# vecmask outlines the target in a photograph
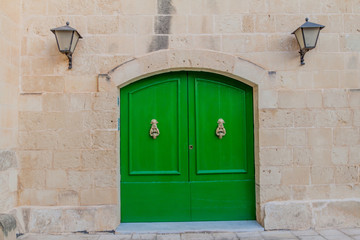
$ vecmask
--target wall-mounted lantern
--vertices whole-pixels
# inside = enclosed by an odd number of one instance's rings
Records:
[[[72,55],[75,49],[79,39],[82,39],[81,35],[79,34],[77,30],[69,26],[69,22],[66,22],[66,25],[61,27],[51,29],[51,30],[54,34],[55,35],[59,51],[62,53],[66,54],[69,60],[69,65],[68,69],[72,69]]]
[[[291,34],[295,35],[297,40],[300,47],[300,51],[299,51],[301,59],[300,61],[302,66],[303,64],[304,66],[304,56],[306,52],[316,47],[317,42],[319,34],[321,29],[325,27],[325,26],[319,24],[313,23],[308,21],[308,18],[305,18],[306,22],[297,29]]]

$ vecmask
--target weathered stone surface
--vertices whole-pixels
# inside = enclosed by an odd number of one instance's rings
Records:
[[[2,171],[6,170],[10,168],[16,168],[17,166],[17,160],[16,155],[14,151],[0,151],[0,171]]]
[[[287,229],[297,230],[298,229],[309,229],[311,226],[311,207],[310,203],[283,202],[270,202],[265,204],[265,210],[264,227],[266,230]]]
[[[359,211],[354,210],[360,208],[360,200],[346,200],[340,201],[342,200],[333,201],[326,201],[315,203],[313,203],[315,228],[332,228],[336,226],[340,228],[347,227],[360,227],[360,215]]]

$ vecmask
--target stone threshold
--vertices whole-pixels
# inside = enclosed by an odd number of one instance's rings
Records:
[[[197,232],[255,232],[264,231],[264,229],[258,222],[254,221],[204,221],[202,222],[161,222],[139,223],[121,223],[115,230],[116,234],[131,234],[135,233],[139,234],[152,233],[174,233]]]

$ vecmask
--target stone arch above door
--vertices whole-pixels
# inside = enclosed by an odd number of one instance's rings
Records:
[[[184,70],[195,71],[203,71],[221,74],[243,82],[255,88],[265,81],[268,77],[267,71],[262,67],[247,60],[231,55],[213,51],[205,50],[163,50],[137,57],[131,58],[127,61],[117,66],[105,74],[99,74],[99,90],[102,91],[116,87],[122,87],[131,83],[149,76],[172,71]]]

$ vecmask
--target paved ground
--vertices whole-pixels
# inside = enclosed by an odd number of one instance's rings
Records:
[[[205,233],[192,233],[170,234],[123,234],[119,235],[109,234],[82,234],[60,235],[52,235],[28,234],[18,237],[18,239],[27,240],[105,240],[130,240],[134,239],[141,240],[244,240],[280,240],[289,239],[312,240],[355,240],[360,240],[360,228],[347,228],[349,229],[327,230],[322,230],[314,231],[316,230],[296,231],[272,231],[250,232],[227,232]]]

